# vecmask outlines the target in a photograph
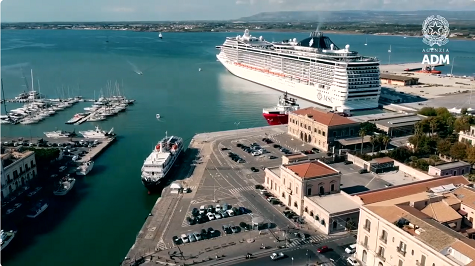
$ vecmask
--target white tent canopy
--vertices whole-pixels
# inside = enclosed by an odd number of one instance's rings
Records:
[[[178,183],[172,183],[170,187],[172,189],[180,189],[183,187]]]

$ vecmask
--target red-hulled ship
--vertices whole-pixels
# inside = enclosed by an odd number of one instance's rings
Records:
[[[296,103],[296,98],[289,98],[286,92],[284,95],[279,97],[279,101],[276,107],[268,108],[263,108],[263,116],[267,121],[269,125],[275,125],[288,124],[288,113],[297,110],[301,107]]]

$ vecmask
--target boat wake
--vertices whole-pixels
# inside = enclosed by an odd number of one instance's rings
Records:
[[[140,70],[137,66],[128,60],[126,60],[128,64],[132,67],[133,71],[139,75],[143,75],[143,72],[141,71]]]

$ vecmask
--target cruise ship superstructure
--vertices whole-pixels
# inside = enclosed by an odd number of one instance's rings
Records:
[[[268,42],[262,37],[253,37],[246,28],[243,36],[231,37],[226,38],[224,44],[216,47],[221,50],[217,57],[229,72],[239,77],[289,94],[331,108],[336,111],[345,112],[345,111],[377,108],[380,94],[380,77],[379,62],[377,58],[361,56],[356,51],[351,51],[348,43],[343,50],[339,48],[326,36],[319,32],[312,32],[309,37],[298,42],[296,38],[280,42]]]
[[[183,150],[184,143],[182,138],[175,136],[170,137],[166,135],[163,139],[162,138],[154,148],[152,152],[146,159],[142,167],[142,171],[141,178],[143,184],[149,191],[153,190],[160,185],[167,175],[176,161],[180,154]]]

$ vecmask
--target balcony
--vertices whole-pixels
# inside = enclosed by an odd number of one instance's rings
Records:
[[[376,252],[376,256],[382,261],[385,262],[385,259],[384,254],[383,254],[379,252],[377,254]]]
[[[289,195],[292,195],[292,189],[291,188],[287,188],[286,191]]]
[[[399,245],[397,248],[397,252],[400,253],[404,258],[406,254],[406,250],[401,248]]]
[[[368,244],[362,241],[359,243],[359,244],[364,247],[364,248],[369,249]]]
[[[370,226],[365,225],[363,228],[368,232],[370,232]]]
[[[384,243],[385,244],[387,244],[387,237],[380,237],[380,241]]]

